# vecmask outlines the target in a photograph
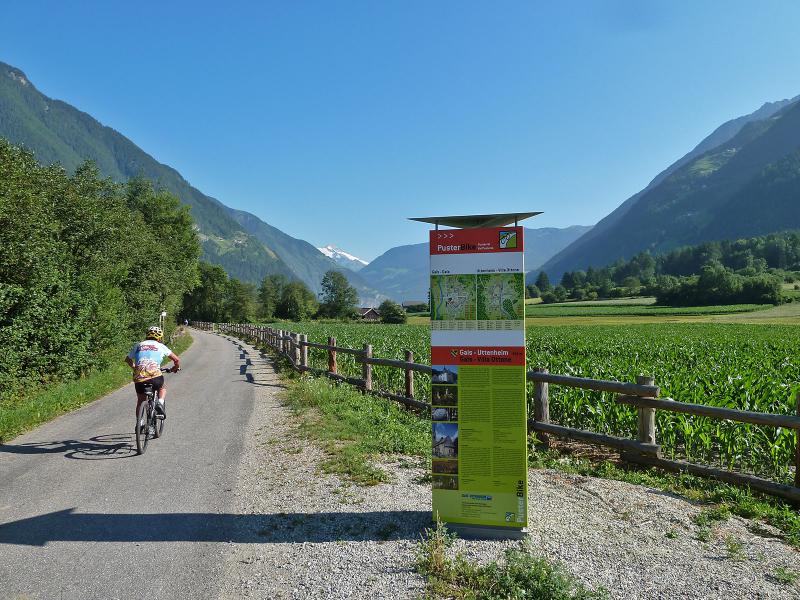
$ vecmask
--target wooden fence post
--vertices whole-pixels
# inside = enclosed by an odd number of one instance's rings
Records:
[[[546,382],[535,382],[534,387],[534,421],[544,423],[550,423],[549,402],[549,384]],[[541,441],[543,447],[548,448],[550,444],[549,436],[541,432],[537,432],[537,436]],[[544,368],[538,368],[534,370],[539,373],[548,373],[548,369]]]
[[[301,348],[299,343],[300,339],[300,334],[296,333],[292,333],[293,355],[293,360],[295,369],[300,369],[301,352]]]
[[[372,365],[366,361],[362,363],[362,375],[364,390],[367,391],[372,391]],[[364,358],[372,358],[372,345],[368,344],[364,344],[363,347]]]
[[[643,443],[656,444],[655,425],[655,408],[638,408],[638,441]],[[654,385],[654,378],[647,376],[637,376],[637,384],[642,385]]]
[[[407,367],[405,370],[405,394],[407,398],[414,398],[414,371]],[[405,360],[408,364],[413,362],[413,352],[409,350],[405,350]]]
[[[336,337],[328,337],[328,346],[332,347],[328,351],[328,372],[332,374],[337,374],[337,360],[336,351],[332,348],[336,347]]]
[[[305,344],[307,343],[307,334],[301,334],[300,339],[301,346],[300,351],[300,361],[301,371],[305,371],[308,366],[308,348]]]
[[[795,430],[796,449],[795,472],[795,487],[800,488],[800,429]],[[798,392],[796,398],[796,407],[797,415],[800,416],[800,392]]]

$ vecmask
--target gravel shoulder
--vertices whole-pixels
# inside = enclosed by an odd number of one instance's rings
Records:
[[[220,598],[227,600],[238,598],[419,598],[425,583],[413,570],[414,548],[424,528],[430,526],[430,485],[417,483],[424,471],[413,459],[387,456],[381,463],[392,482],[365,488],[321,472],[318,465],[326,456],[317,446],[299,436],[291,413],[281,402],[282,383],[268,359],[246,344],[241,344],[252,360],[248,370],[256,389],[255,408],[249,422],[235,496],[234,512],[252,516],[239,522],[244,531],[234,537],[259,541],[234,545],[227,555]],[[800,598],[800,584],[782,584],[772,576],[781,569],[800,571],[800,553],[781,541],[776,530],[762,525],[755,534],[752,522],[736,517],[714,525],[706,542],[698,539],[698,528],[691,519],[701,510],[688,501],[657,490],[616,481],[571,475],[549,470],[531,470],[529,476],[530,541],[536,552],[562,563],[589,587],[604,586],[613,598],[700,598],[704,599],[761,598]],[[458,540],[453,549],[478,562],[496,560],[516,542]]]

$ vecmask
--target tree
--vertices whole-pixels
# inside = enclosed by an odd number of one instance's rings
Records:
[[[240,323],[245,323],[249,322],[253,319],[255,311],[255,306],[256,290],[254,284],[242,282],[235,278],[230,278],[227,289],[225,306],[228,318],[231,322]]]
[[[357,290],[352,286],[341,272],[333,270],[328,270],[322,280],[322,304],[320,310],[321,314],[328,317],[335,318],[351,318],[355,316],[359,298]]]
[[[403,324],[407,322],[407,314],[400,305],[388,299],[382,302],[378,309],[382,323],[399,324]]]
[[[542,292],[546,292],[551,290],[552,288],[548,275],[544,271],[540,271],[540,272],[535,282],[536,287]]]
[[[541,294],[540,289],[534,284],[529,284],[526,288],[526,293],[529,298],[539,298]]]
[[[266,276],[262,281],[258,293],[258,316],[265,320],[269,320],[274,317],[283,293],[283,289],[287,284],[287,278],[281,274],[275,274]]]
[[[276,316],[297,321],[305,320],[311,318],[319,310],[319,305],[313,292],[303,283],[299,281],[292,281],[284,286],[280,301],[277,305]]]
[[[194,320],[212,322],[229,322],[226,306],[226,301],[229,283],[227,274],[223,268],[217,265],[201,262],[198,267],[200,284],[184,296],[183,305],[183,312],[189,319]]]

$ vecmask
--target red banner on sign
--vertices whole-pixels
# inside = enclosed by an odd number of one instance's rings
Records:
[[[469,346],[433,346],[431,350],[431,363],[438,365],[505,365],[516,366],[525,365],[525,348],[521,346],[517,347]]]
[[[523,240],[522,227],[506,227],[498,228],[438,230],[430,231],[430,255],[445,254],[463,254],[497,252],[523,252]]]

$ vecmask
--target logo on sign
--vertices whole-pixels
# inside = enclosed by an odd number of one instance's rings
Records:
[[[499,231],[499,245],[500,249],[508,249],[517,248],[517,231]]]

